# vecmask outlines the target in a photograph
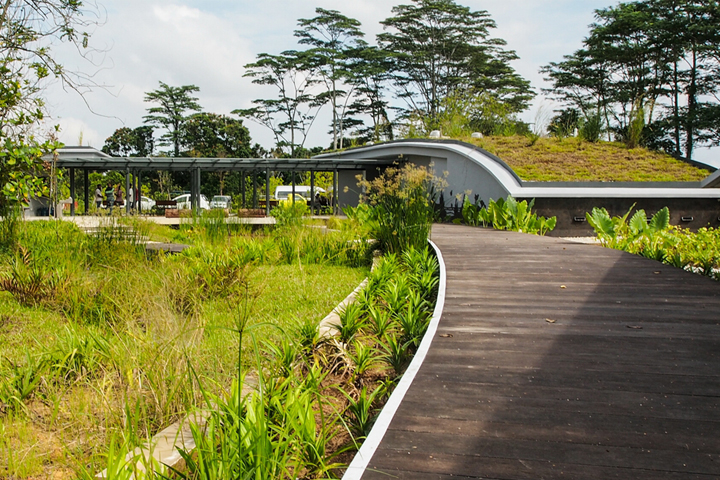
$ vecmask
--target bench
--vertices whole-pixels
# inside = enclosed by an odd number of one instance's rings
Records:
[[[177,209],[177,201],[173,200],[158,200],[155,205],[157,208],[164,209]]]
[[[238,209],[238,217],[245,218],[250,218],[265,217],[265,209]]]

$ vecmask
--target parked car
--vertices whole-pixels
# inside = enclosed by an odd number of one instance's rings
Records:
[[[305,204],[306,205],[308,204],[308,200],[304,197],[302,195],[296,194],[295,195],[295,203]],[[283,199],[278,203],[285,205],[290,205],[293,203],[292,200],[292,194]]]
[[[141,209],[144,211],[148,211],[153,208],[156,204],[154,200],[150,198],[145,196],[141,196]]]
[[[278,200],[283,200],[291,196],[293,189],[292,185],[281,185],[276,187],[274,194],[274,197]],[[295,194],[304,196],[306,198],[310,198],[311,194],[311,187],[306,185],[295,185]],[[326,191],[322,188],[315,186],[314,191],[315,194],[324,194]]]
[[[184,194],[179,196],[172,199],[177,202],[177,209],[191,209],[191,203],[190,194]],[[200,199],[200,208],[204,210],[210,210],[210,205],[206,196],[201,194]]]
[[[224,195],[215,195],[212,199],[209,206],[213,209],[231,209],[231,197]]]

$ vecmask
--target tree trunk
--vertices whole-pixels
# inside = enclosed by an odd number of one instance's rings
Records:
[[[695,113],[697,104],[696,91],[697,93],[697,55],[696,46],[693,45],[692,57],[691,80],[688,89],[688,113],[686,121],[686,159],[691,161],[692,157],[694,140]]]
[[[333,77],[332,84],[332,94],[333,122],[333,146],[334,150],[338,150],[338,137],[337,133],[338,129],[337,128],[338,125],[337,112],[336,83],[334,76],[335,74],[333,69],[332,73]]]
[[[674,131],[675,151],[678,156],[681,154],[680,133],[680,126],[679,103],[679,92],[678,69],[678,62],[677,59],[674,63],[674,76],[673,80],[674,100],[673,110],[674,122]]]

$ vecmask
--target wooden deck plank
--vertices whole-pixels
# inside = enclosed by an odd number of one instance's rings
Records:
[[[430,351],[362,479],[406,478],[577,479],[704,479],[720,477],[720,285],[706,278],[622,252],[556,239],[442,224],[433,228],[433,239],[444,255],[448,282],[444,312]]]

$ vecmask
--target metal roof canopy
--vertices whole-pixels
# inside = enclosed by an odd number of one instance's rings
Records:
[[[74,168],[107,171],[116,170],[186,171],[198,169],[202,171],[232,171],[275,170],[291,171],[326,170],[361,170],[378,166],[385,166],[393,164],[397,159],[327,158],[271,158],[267,159],[245,158],[213,158],[171,157],[113,157],[103,153],[91,147],[67,147],[58,150],[57,166],[61,168]],[[52,156],[48,155],[43,158],[47,161],[52,161]]]
[[[270,199],[269,184],[270,171],[308,171],[313,172],[310,185],[314,185],[314,171],[333,171],[333,186],[339,191],[338,177],[340,171],[359,171],[391,165],[396,162],[396,158],[373,159],[359,158],[270,158],[266,159],[250,158],[137,157],[112,157],[92,147],[72,146],[58,149],[56,155],[50,154],[44,156],[43,160],[48,162],[56,160],[56,167],[70,169],[70,195],[75,199],[76,193],[75,170],[84,172],[83,192],[85,201],[85,214],[89,213],[90,196],[88,175],[90,170],[101,171],[122,171],[125,175],[125,191],[129,193],[131,186],[138,194],[138,198],[142,193],[141,173],[145,171],[182,171],[191,172],[190,199],[193,210],[198,210],[200,205],[201,172],[264,172],[266,177],[265,186],[265,198]],[[133,208],[139,208],[139,204],[131,206],[131,202],[126,202],[125,208],[128,213]],[[337,210],[338,204],[337,195],[332,198],[333,211]],[[270,202],[265,202],[265,214],[270,215]],[[71,203],[71,215],[75,214],[74,203]],[[311,200],[311,208],[314,208],[314,196]],[[254,203],[258,197],[254,192]],[[131,183],[131,174],[135,176]]]

